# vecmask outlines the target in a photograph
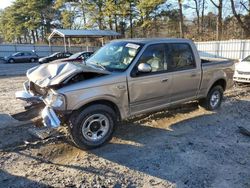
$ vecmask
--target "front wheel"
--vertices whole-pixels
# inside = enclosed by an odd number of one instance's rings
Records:
[[[76,146],[80,148],[81,149],[91,149],[99,147],[108,142],[112,137],[116,123],[116,116],[114,110],[108,106],[100,104],[96,104],[98,105],[92,105],[88,107],[83,110],[72,115],[69,121],[70,125],[69,127],[71,135],[71,137]]]
[[[224,90],[223,90],[222,86],[221,86],[217,85],[219,86],[214,86],[209,92],[206,98],[199,101],[200,105],[201,106],[208,110],[212,111],[218,109],[221,105],[222,100],[223,98],[223,94]]]
[[[15,60],[14,59],[10,59],[9,58],[8,63],[15,63]]]

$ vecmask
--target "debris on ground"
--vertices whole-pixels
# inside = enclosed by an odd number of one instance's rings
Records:
[[[247,129],[241,126],[238,126],[240,133],[241,133],[246,136],[250,136],[250,130]]]
[[[119,124],[110,143],[100,148],[88,151],[84,151],[77,148],[72,144],[65,126],[55,134],[49,130],[36,130],[36,137],[31,135],[33,124],[27,124],[16,126],[12,121],[4,120],[8,125],[2,126],[2,121],[8,113],[17,113],[21,111],[21,104],[14,97],[15,91],[22,89],[22,84],[26,78],[24,77],[0,78],[0,95],[0,187],[121,187],[172,187],[231,187],[235,188],[250,187],[250,145],[249,138],[237,133],[236,130],[243,130],[244,134],[248,136],[250,117],[250,86],[244,85],[226,91],[224,100],[220,109],[214,112],[210,112],[198,107],[197,103],[193,103],[151,114],[138,117]]]

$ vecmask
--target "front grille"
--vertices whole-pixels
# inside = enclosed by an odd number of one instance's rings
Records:
[[[47,90],[40,87],[34,83],[32,82],[30,82],[30,88],[29,88],[31,92],[35,95],[42,95],[43,96],[47,94]]]
[[[245,75],[250,75],[250,72],[238,71],[237,72],[238,74]]]

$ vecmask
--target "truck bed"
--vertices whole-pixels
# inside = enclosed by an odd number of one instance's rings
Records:
[[[201,63],[202,65],[207,64],[215,64],[220,63],[218,64],[229,62],[229,61],[234,63],[234,60],[230,59],[219,58],[215,58],[201,57]]]
[[[228,88],[232,87],[233,83],[233,79],[234,67],[235,61],[233,60],[228,59],[212,58],[202,58],[201,56],[201,64],[202,74],[202,78],[199,95],[202,96],[206,96],[207,92],[207,90],[211,84],[212,83],[216,80],[219,75],[225,75],[226,78],[228,78],[226,88]]]

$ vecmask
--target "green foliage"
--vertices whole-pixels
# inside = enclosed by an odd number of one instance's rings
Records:
[[[28,1],[24,0],[16,0],[12,6],[8,7],[1,12],[0,17],[0,31],[5,40],[9,42],[29,42],[27,41],[37,42],[39,39],[37,35],[41,33],[43,40],[50,31],[51,26],[51,22],[55,16],[55,12],[52,6],[54,1],[48,0],[39,0],[41,1],[31,0]]]
[[[182,1],[184,9],[187,7],[191,10],[195,11],[194,5],[190,2],[208,2],[208,0],[189,1],[149,0],[15,0],[13,4],[0,12],[0,35],[7,42],[30,43],[42,43],[47,42],[47,38],[53,28],[78,29],[109,29],[118,31],[126,37],[149,37],[153,36],[162,37],[176,37],[180,36],[180,15],[178,3]],[[202,16],[202,6],[198,6],[201,18],[196,17],[189,21],[184,15],[185,36],[194,39],[205,40],[212,37],[215,33],[217,22],[217,15],[213,13],[207,13]],[[231,14],[230,16],[224,18],[224,33],[229,27],[241,28]],[[250,12],[248,11],[249,14],[240,15],[238,7],[239,16],[244,23],[246,28],[249,28]],[[231,32],[227,32],[229,36],[236,37],[240,36],[242,32],[237,30],[237,33]],[[197,37],[197,27],[202,27],[200,33]],[[248,5],[245,3],[245,9],[248,9]],[[247,34],[248,29],[243,28]],[[203,22],[198,26],[196,24],[200,22]]]

